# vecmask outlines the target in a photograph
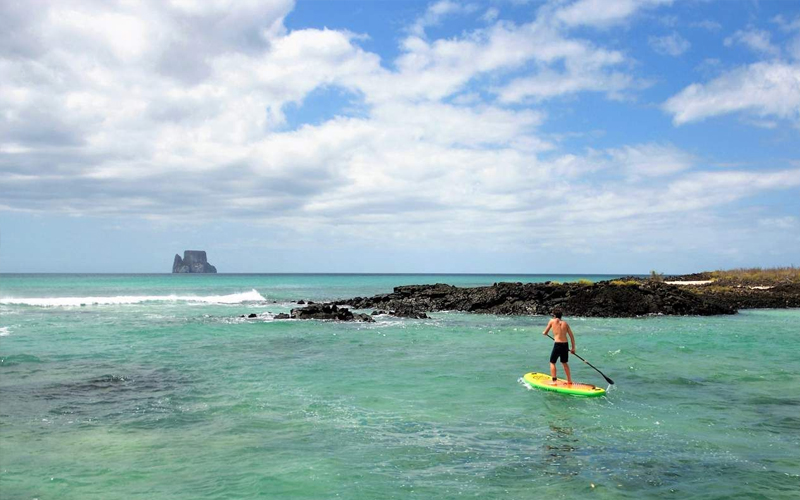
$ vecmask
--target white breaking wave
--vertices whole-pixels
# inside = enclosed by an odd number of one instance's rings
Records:
[[[113,305],[136,304],[147,302],[183,302],[217,304],[238,304],[248,302],[262,302],[267,300],[254,289],[248,292],[225,295],[202,296],[178,295],[131,296],[67,297],[30,298],[0,298],[0,304],[7,305],[24,305],[44,307],[70,307],[96,305]]]
[[[0,337],[10,335],[10,332],[8,327],[0,327]]]

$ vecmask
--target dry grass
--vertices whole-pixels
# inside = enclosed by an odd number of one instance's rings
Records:
[[[725,293],[734,292],[740,288],[730,286],[718,285],[712,284],[709,284],[696,287],[686,287],[690,291],[694,291],[700,293]]]
[[[717,282],[756,286],[760,285],[764,286],[789,283],[800,283],[800,268],[792,266],[788,267],[765,268],[746,268],[727,270],[720,270],[711,272],[711,278]]]
[[[611,280],[610,284],[618,286],[634,286],[639,285],[639,282],[632,280]]]
[[[579,284],[584,285],[593,285],[594,283],[590,280],[583,278],[585,279],[580,279],[576,282]]]

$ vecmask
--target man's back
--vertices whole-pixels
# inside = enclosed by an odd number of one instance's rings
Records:
[[[567,335],[569,331],[569,326],[566,321],[564,321],[559,318],[554,318],[549,321],[552,331],[555,342],[563,343],[567,341]]]

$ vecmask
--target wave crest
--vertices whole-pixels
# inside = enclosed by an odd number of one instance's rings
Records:
[[[255,289],[247,292],[224,295],[198,296],[186,295],[167,295],[121,296],[57,297],[29,298],[0,298],[0,305],[22,305],[42,307],[73,307],[95,305],[119,305],[138,304],[146,302],[182,302],[216,304],[239,304],[249,302],[262,302],[267,300]]]

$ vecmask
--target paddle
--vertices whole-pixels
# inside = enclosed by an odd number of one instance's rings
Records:
[[[598,369],[579,355],[575,353],[572,353],[581,360],[599,373],[609,384],[614,385],[614,381],[604,374]],[[548,334],[546,336],[552,340],[555,340]]]

